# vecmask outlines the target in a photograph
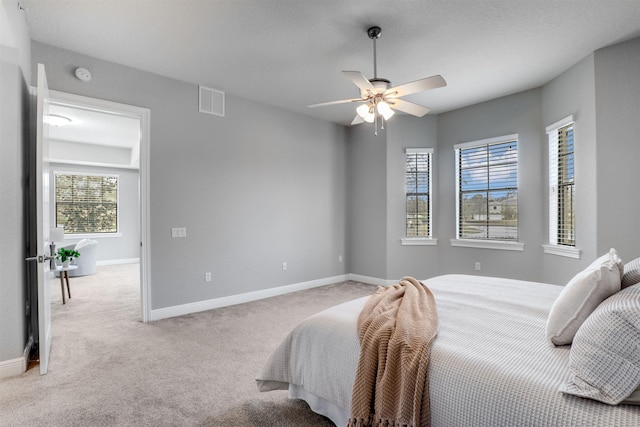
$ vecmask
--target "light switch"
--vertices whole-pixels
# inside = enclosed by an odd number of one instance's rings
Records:
[[[186,237],[186,228],[182,227],[173,227],[171,231],[172,238],[181,238]]]

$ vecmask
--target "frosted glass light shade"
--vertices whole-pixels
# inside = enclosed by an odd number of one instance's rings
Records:
[[[370,114],[369,113],[369,105],[367,104],[361,104],[356,110],[357,114],[364,119],[366,115]]]
[[[386,102],[382,101],[377,104],[377,111],[383,116],[385,120],[387,120],[393,116],[394,112]]]
[[[373,112],[373,108],[368,104],[363,104],[356,109],[357,113],[360,117],[362,117],[365,122],[371,123],[373,122],[375,117],[375,113]]]

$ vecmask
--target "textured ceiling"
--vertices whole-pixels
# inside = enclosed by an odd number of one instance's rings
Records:
[[[307,104],[359,96],[356,87],[341,74],[341,70],[357,70],[373,78],[373,45],[365,30],[374,24],[382,27],[382,34],[377,43],[379,77],[387,78],[395,85],[437,74],[445,78],[449,86],[407,98],[432,108],[434,114],[540,86],[599,48],[640,36],[640,0],[393,0],[143,0],[20,0],[26,8],[32,38],[41,42],[166,76],[219,89],[225,92],[343,124],[349,124],[354,116],[354,104],[308,109]]]

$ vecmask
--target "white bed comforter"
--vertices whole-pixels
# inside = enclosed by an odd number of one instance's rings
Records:
[[[446,275],[424,281],[434,294],[438,308],[439,331],[431,349],[430,386],[432,426],[640,426],[640,406],[621,405],[614,406],[560,393],[557,388],[569,378],[569,347],[553,347],[546,338],[545,327],[549,310],[562,287],[547,284],[478,276]],[[259,390],[289,389],[291,396],[305,398],[313,409],[329,417],[338,425],[344,425],[349,414],[351,389],[357,366],[359,350],[357,319],[366,297],[335,306],[308,318],[294,329],[269,358],[257,379]]]

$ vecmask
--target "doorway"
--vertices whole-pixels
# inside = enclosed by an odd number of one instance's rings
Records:
[[[139,259],[140,294],[140,320],[147,323],[150,319],[149,262],[149,151],[150,115],[149,109],[61,92],[50,91],[50,118],[61,121],[62,126],[51,125],[50,137],[51,141],[50,159],[53,164],[59,163],[71,172],[83,167],[88,169],[105,168],[120,170],[129,175],[134,171],[138,170],[137,207],[137,236],[127,235],[129,249],[139,248],[139,257],[123,256],[129,260]]]

